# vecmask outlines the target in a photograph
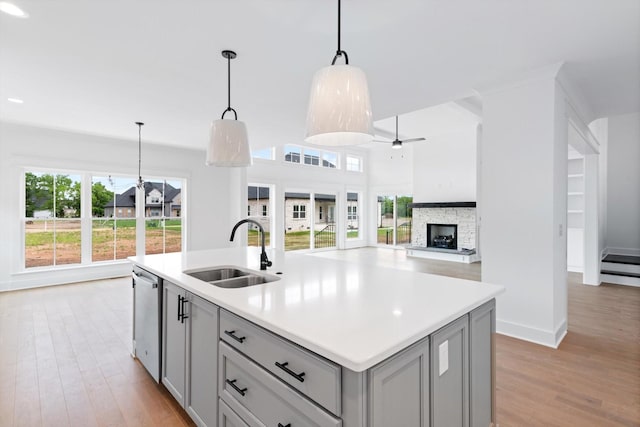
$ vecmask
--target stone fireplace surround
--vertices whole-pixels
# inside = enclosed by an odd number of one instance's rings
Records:
[[[411,205],[412,209],[412,229],[411,233],[412,239],[411,244],[413,248],[427,248],[427,224],[457,224],[457,245],[459,250],[464,249],[476,249],[476,202],[442,202],[440,203],[414,203]]]

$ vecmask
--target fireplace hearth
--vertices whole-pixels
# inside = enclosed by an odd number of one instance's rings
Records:
[[[457,224],[435,224],[427,223],[427,248],[435,248],[455,250],[458,250],[457,239]]]

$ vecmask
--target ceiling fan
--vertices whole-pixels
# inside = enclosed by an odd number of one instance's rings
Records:
[[[391,141],[376,140],[372,140],[375,142],[387,143],[391,143],[393,149],[398,149],[402,148],[402,144],[405,143],[415,142],[419,141],[423,141],[426,139],[421,137],[419,138],[413,138],[401,140],[399,140],[398,133],[398,117],[396,114],[395,119],[396,126],[395,133],[395,140]]]

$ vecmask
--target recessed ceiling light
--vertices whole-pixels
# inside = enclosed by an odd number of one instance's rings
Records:
[[[11,3],[7,2],[0,2],[0,11],[16,17],[25,18],[27,18],[29,15],[17,6]]]
[[[21,99],[15,98],[7,98],[8,101],[13,103],[22,104],[25,102]]]

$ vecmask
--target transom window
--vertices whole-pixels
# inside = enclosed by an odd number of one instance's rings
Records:
[[[360,157],[352,155],[347,155],[346,158],[346,170],[348,171],[361,172],[362,170],[362,160]]]
[[[337,168],[339,156],[336,152],[325,151],[313,148],[290,145],[285,145],[284,150],[285,155],[284,158],[285,162],[295,163],[328,168]]]

